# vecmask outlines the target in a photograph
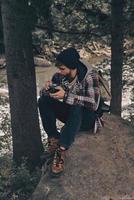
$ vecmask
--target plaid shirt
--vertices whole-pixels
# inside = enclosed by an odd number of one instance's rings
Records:
[[[64,77],[58,73],[57,73],[53,76],[52,81],[58,84],[62,85],[66,92],[65,91],[65,96],[63,100],[65,102],[68,104],[73,105],[80,105],[88,108],[93,111],[95,111],[97,110],[100,93],[99,87],[98,76],[95,70],[87,68],[87,72],[83,79],[84,80],[79,81],[79,76],[73,86],[70,88],[67,87],[67,83],[65,88],[63,85],[64,81],[65,77]]]

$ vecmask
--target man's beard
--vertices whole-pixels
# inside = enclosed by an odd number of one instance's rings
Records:
[[[67,79],[69,83],[70,82],[75,78],[72,78],[71,73],[70,71],[66,76],[65,74],[66,81]]]
[[[68,82],[72,82],[75,78],[77,74],[76,73],[75,77],[72,77],[72,75],[70,71],[68,74],[64,76],[65,78]]]

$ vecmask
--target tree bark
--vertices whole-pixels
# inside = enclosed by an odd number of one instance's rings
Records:
[[[120,116],[121,115],[121,111],[122,93],[122,75],[123,57],[123,18],[124,20],[123,15],[124,0],[112,0],[112,42],[111,49],[112,53],[111,64],[111,92],[112,96],[111,105],[111,111],[112,113]]]
[[[28,163],[32,166],[37,165],[40,161],[40,156],[43,151],[43,146],[41,140],[39,125],[37,106],[36,83],[35,77],[35,73],[33,57],[32,52],[32,40],[28,17],[28,5],[27,0],[23,0],[19,1],[15,0],[2,0],[2,13],[4,32],[5,49],[6,55],[7,71],[7,75],[9,92],[9,96],[11,117],[12,136],[13,142],[13,158],[16,163],[20,164],[23,158],[26,158]]]

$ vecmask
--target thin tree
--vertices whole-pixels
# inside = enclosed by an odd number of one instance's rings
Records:
[[[111,105],[111,112],[117,115],[121,116],[121,112],[122,94],[122,76],[123,58],[123,32],[124,26],[123,28],[124,21],[123,12],[124,4],[124,0],[112,0],[112,43],[111,48],[112,52],[111,65],[111,92],[112,96]]]
[[[2,15],[4,32],[5,50],[6,54],[7,72],[7,76],[9,92],[9,96],[11,117],[12,136],[13,142],[13,158],[16,163],[20,165],[22,158],[26,158],[28,163],[32,166],[37,165],[40,161],[40,156],[43,151],[43,146],[41,140],[39,125],[37,106],[36,89],[35,71],[32,52],[32,39],[31,35],[30,24],[28,16],[29,15],[28,0],[2,0]]]

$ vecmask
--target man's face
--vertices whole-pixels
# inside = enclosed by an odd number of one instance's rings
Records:
[[[60,74],[64,76],[70,76],[71,74],[71,69],[68,68],[64,65],[62,65],[58,67],[59,71]]]

